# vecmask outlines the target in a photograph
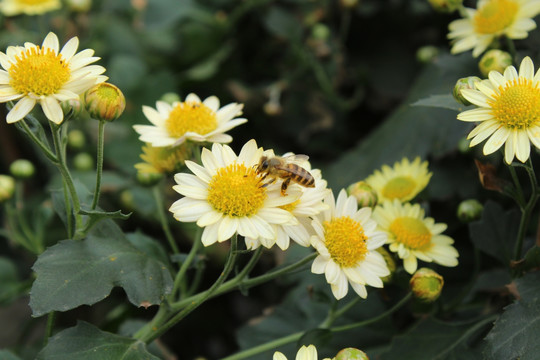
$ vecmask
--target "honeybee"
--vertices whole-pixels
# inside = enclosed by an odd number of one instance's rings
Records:
[[[258,174],[264,174],[261,180],[265,180],[268,176],[272,179],[263,185],[263,188],[275,182],[278,178],[283,180],[281,187],[281,195],[285,197],[287,188],[291,182],[291,181],[305,187],[315,187],[315,179],[308,171],[296,163],[304,162],[310,158],[306,155],[290,155],[282,157],[274,156],[275,157],[262,156],[256,170]]]

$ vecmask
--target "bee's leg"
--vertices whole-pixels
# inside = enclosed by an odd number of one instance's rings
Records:
[[[276,182],[277,178],[271,178],[273,179],[269,179],[271,180],[261,186],[262,187],[266,187],[275,182]],[[265,176],[260,180],[264,180],[266,178],[266,174]]]
[[[291,180],[291,178],[286,178],[288,179],[284,180],[281,186],[281,195],[284,196],[286,195],[286,191]]]

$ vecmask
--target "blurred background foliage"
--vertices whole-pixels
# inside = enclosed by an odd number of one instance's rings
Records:
[[[248,123],[231,131],[233,149],[238,151],[245,142],[254,137],[259,145],[282,153],[290,151],[309,155],[314,167],[321,168],[334,193],[354,182],[361,180],[385,163],[390,165],[404,157],[428,159],[433,180],[419,199],[437,221],[449,224],[448,234],[454,238],[460,254],[460,267],[450,269],[438,268],[446,283],[438,310],[399,311],[391,321],[387,319],[372,326],[334,337],[319,353],[329,357],[338,347],[354,346],[382,359],[434,359],[442,347],[457,342],[468,323],[452,327],[432,318],[412,325],[431,311],[440,319],[466,320],[488,308],[508,305],[508,294],[502,287],[508,280],[494,256],[485,256],[478,282],[470,284],[470,274],[478,269],[478,252],[473,248],[466,226],[458,222],[455,213],[459,201],[472,196],[484,200],[489,194],[479,186],[473,161],[474,151],[459,151],[458,144],[470,129],[470,125],[456,120],[456,110],[418,105],[431,95],[450,95],[457,78],[478,74],[476,63],[469,53],[458,56],[448,55],[447,25],[456,15],[434,13],[426,0],[95,0],[87,13],[64,9],[36,17],[1,18],[0,49],[30,41],[39,44],[49,30],[58,33],[61,44],[77,34],[83,48],[94,48],[111,81],[123,91],[128,103],[123,117],[108,126],[106,134],[103,209],[133,213],[130,219],[120,223],[126,231],[141,231],[157,240],[161,237],[150,190],[136,184],[134,163],[140,162],[141,143],[131,125],[148,123],[141,110],[142,105],[153,106],[165,93],[172,92],[184,97],[192,91],[202,98],[217,94],[222,104],[241,102]],[[317,296],[305,290],[325,281],[307,271],[249,291],[249,297],[237,292],[211,300],[153,345],[179,355],[178,359],[218,358],[271,339],[315,325],[321,314],[319,307],[327,307],[330,298],[325,285]],[[0,322],[11,325],[0,332],[0,346],[15,349],[30,359],[38,347],[44,318],[29,318],[28,297],[19,298],[30,287],[31,267],[36,258],[1,241],[0,302],[7,306],[0,310]],[[0,173],[7,173],[10,162],[22,157],[33,160],[40,174],[26,184],[27,202],[46,205],[28,216],[49,226],[45,236],[51,245],[62,237],[44,190],[58,189],[60,182],[16,128],[1,121],[0,126]],[[155,309],[136,309],[125,302],[125,294],[117,288],[106,301],[58,315],[58,327],[74,326],[77,319],[86,320],[107,331],[129,333],[139,325],[132,319],[148,319]],[[398,273],[394,284],[358,303],[346,321],[354,322],[384,310],[407,281],[405,274]],[[74,160],[79,153],[94,154],[97,123],[85,118],[71,122],[70,129],[83,130],[85,142],[69,148],[69,157]],[[260,273],[300,255],[306,249],[292,249],[285,255],[269,252],[255,271]],[[483,347],[474,341],[451,348],[443,358],[476,359]],[[226,248],[218,244],[208,250],[209,283],[218,273]],[[182,250],[189,249],[188,235],[194,233],[194,225],[172,222]],[[80,166],[74,177],[93,188],[93,166]],[[539,34],[531,33],[528,39],[517,43],[518,48],[540,49]],[[435,56],[419,60],[416,52],[427,44],[435,49]],[[426,351],[407,358],[405,342]],[[440,333],[444,341],[436,342],[426,336],[421,341],[416,334]],[[462,300],[470,305],[466,311],[456,307]],[[172,189],[165,208],[176,199]],[[271,359],[270,351],[256,359]],[[486,220],[480,227],[493,225]]]

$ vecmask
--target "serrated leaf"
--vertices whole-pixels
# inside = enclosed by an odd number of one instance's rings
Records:
[[[452,94],[440,94],[438,95],[431,95],[425,98],[423,98],[411,104],[411,106],[420,106],[442,108],[461,112],[467,109],[464,105],[457,103]]]
[[[480,220],[469,224],[469,231],[472,242],[482,251],[492,256],[500,261],[503,265],[508,266],[511,259],[511,255],[513,251],[513,245],[516,239],[519,221],[519,212],[514,209],[505,212],[501,206],[491,200],[486,203]]]
[[[45,348],[38,355],[36,360],[120,360],[160,360],[148,352],[144,343],[134,339],[102,331],[94,326],[85,322],[79,321],[76,326],[62,331],[52,337]]]
[[[519,301],[507,307],[485,339],[487,343],[485,354],[486,358],[494,360],[506,360],[510,359],[531,360],[537,360],[540,353],[540,343],[537,336],[540,332],[540,301],[536,299],[533,301]]]
[[[33,268],[37,276],[32,287],[30,297],[30,304],[34,316],[40,316],[51,311],[66,311],[84,304],[91,305],[107,297],[114,286],[119,286],[124,289],[130,302],[137,306],[148,306],[161,303],[164,295],[170,292],[172,287],[172,278],[165,265],[137,249],[123,236],[107,236],[91,235],[83,240],[65,240],[50,248],[40,255]],[[104,221],[97,234],[115,234],[115,227],[111,225],[107,227],[108,221]]]

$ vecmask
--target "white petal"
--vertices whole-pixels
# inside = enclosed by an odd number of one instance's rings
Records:
[[[24,118],[34,107],[36,103],[36,100],[32,98],[26,96],[19,100],[6,116],[6,120],[8,124],[18,121]]]
[[[52,49],[57,55],[59,52],[59,42],[58,38],[54,33],[50,32],[49,32],[47,36],[45,38],[42,44],[43,49],[44,48],[48,48]]]
[[[60,52],[60,53],[67,62],[69,62],[76,52],[78,48],[79,44],[79,42],[78,37],[73,37],[65,44]]]

